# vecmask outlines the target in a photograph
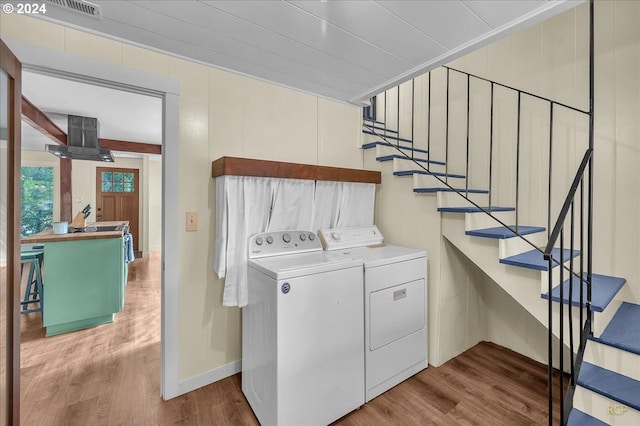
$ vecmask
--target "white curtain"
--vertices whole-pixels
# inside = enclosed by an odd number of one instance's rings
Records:
[[[307,230],[316,232],[320,229],[343,227],[372,225],[375,199],[375,184],[317,181],[297,179],[284,179],[236,176],[221,176],[216,179],[216,213],[214,269],[219,278],[225,278],[223,298],[223,306],[244,306],[248,303],[247,278],[248,239],[254,234],[271,230]]]

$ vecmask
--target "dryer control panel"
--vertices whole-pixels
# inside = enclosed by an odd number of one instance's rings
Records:
[[[315,233],[310,231],[275,231],[256,234],[249,239],[249,258],[253,259],[262,257],[318,251],[322,251],[322,245],[319,239]]]
[[[318,231],[325,250],[336,250],[370,245],[383,243],[384,239],[376,225],[370,225],[372,226],[328,229]]]

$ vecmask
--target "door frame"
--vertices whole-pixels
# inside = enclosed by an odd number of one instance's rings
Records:
[[[16,260],[20,258],[20,227],[21,195],[20,178],[21,150],[21,76],[22,68],[21,63],[1,38],[0,40],[0,67],[8,76],[8,92],[9,96],[7,108],[8,119],[7,156],[7,252],[6,324],[7,332],[6,353],[0,356],[6,356],[6,378],[7,403],[6,412],[8,425],[20,425],[20,323],[19,300],[20,288],[20,263]]]
[[[161,97],[163,101],[162,180],[161,315],[161,397],[167,400],[191,390],[179,381],[178,351],[179,265],[179,238],[180,232],[179,207],[179,82],[170,78],[67,53],[16,41],[7,41],[8,45],[22,62],[24,69],[96,85]]]
[[[133,240],[135,257],[141,257],[141,250],[142,245],[140,244],[139,237],[142,233],[140,229],[140,212],[142,205],[141,200],[142,192],[140,189],[140,168],[97,166],[95,170],[95,208],[96,206],[95,216],[96,222],[103,221],[101,209],[103,207],[101,202],[99,203],[100,198],[99,194],[103,194],[102,187],[102,171],[117,171],[125,173],[134,173],[134,185],[136,197],[130,197],[133,198],[137,198],[136,202],[137,206],[135,225],[135,228],[130,220],[129,232],[133,235]],[[120,195],[132,194],[125,192],[111,192],[111,194],[122,194]],[[101,220],[98,220],[99,213],[101,216]]]

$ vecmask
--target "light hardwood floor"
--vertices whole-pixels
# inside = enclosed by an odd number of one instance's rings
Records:
[[[239,374],[166,402],[160,399],[160,253],[153,253],[149,258],[137,259],[131,265],[124,312],[118,314],[114,323],[91,329],[45,338],[38,313],[22,316],[21,420],[23,425],[258,425],[257,421],[241,392]],[[546,366],[491,343],[483,342],[438,368],[432,366],[334,423],[341,425],[513,425],[547,424]]]

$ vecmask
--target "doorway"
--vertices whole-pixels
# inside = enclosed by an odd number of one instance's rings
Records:
[[[175,80],[137,70],[126,68],[33,45],[18,43],[10,43],[11,48],[27,69],[58,76],[98,86],[107,87],[155,96],[162,99],[162,207],[161,211],[162,223],[161,258],[159,262],[161,269],[161,366],[160,396],[164,399],[169,399],[183,393],[178,374],[178,286],[179,262],[178,239],[180,228],[174,225],[178,222],[178,158],[179,122],[178,118],[179,102],[179,84]],[[93,179],[85,180],[85,185],[94,186]]]
[[[97,167],[96,172],[96,222],[121,221],[129,221],[129,232],[133,238],[133,248],[136,258],[141,257],[142,253],[139,249],[139,201],[140,197],[139,190],[139,169]]]

